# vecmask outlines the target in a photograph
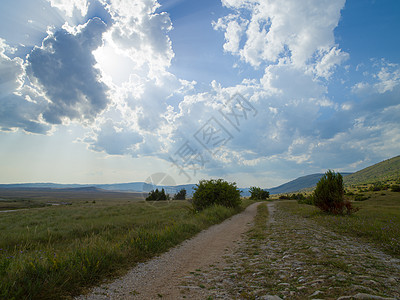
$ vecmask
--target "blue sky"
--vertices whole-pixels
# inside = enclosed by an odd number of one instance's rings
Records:
[[[0,182],[106,183],[144,181],[154,173],[163,172],[168,174],[178,183],[195,183],[202,178],[223,178],[243,186],[272,187],[301,176],[331,169],[338,171],[355,171],[400,153],[400,3],[396,0],[369,1],[319,0],[224,0],[220,1],[148,0],[6,0],[0,6]]]

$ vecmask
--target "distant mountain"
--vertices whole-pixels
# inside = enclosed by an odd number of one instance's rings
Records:
[[[158,185],[154,185],[144,182],[133,182],[131,183],[103,184],[67,184],[45,183],[31,183],[9,184],[0,184],[0,189],[15,189],[24,190],[37,189],[35,190],[44,189],[53,189],[59,191],[57,192],[67,191],[94,192],[99,191],[128,192],[147,193],[152,190],[159,189],[163,189],[172,196],[182,189],[186,189],[188,197],[193,195],[195,184],[191,184],[172,186]]]
[[[345,177],[344,180],[345,185],[359,184],[368,183],[373,183],[379,181],[392,180],[400,178],[400,156],[397,156],[386,160],[363,169],[350,175]]]
[[[316,186],[316,185],[320,179],[324,174],[320,173],[315,173],[317,174],[313,174],[300,177],[287,183],[281,185],[277,187],[268,189],[271,195],[273,194],[290,193],[297,192],[304,189],[309,188]],[[351,174],[353,173],[348,173],[344,172],[340,174],[345,178]]]
[[[0,184],[0,188],[52,188],[56,189],[59,188],[71,188],[90,187],[94,185],[71,184],[66,184],[46,183],[19,183],[17,184]]]

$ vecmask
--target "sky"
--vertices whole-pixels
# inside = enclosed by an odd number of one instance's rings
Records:
[[[352,172],[400,154],[400,2],[396,0],[203,0],[3,0],[0,7],[0,183],[50,182],[63,183],[116,183],[145,181],[156,173],[168,174],[177,184],[196,183],[201,179],[222,178],[243,187],[256,186],[270,188],[305,175],[324,172],[330,169],[340,172]]]

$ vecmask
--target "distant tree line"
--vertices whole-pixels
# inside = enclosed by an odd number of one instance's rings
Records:
[[[165,201],[170,200],[170,195],[165,192],[164,188],[161,189],[161,192],[158,188],[156,189],[151,191],[146,198],[146,201]],[[182,189],[177,193],[173,196],[174,201],[175,200],[185,200],[186,198],[186,191],[185,189]]]

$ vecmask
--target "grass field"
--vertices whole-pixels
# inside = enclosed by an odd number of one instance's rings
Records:
[[[303,204],[299,204],[295,201],[283,201],[279,203],[280,206],[289,211],[311,219],[320,224],[333,230],[338,233],[360,237],[365,240],[374,244],[385,251],[393,255],[400,257],[400,192],[381,191],[377,192],[367,192],[363,194],[369,199],[352,203],[361,210],[350,216],[346,215],[342,216],[329,215],[322,213],[314,206]]]
[[[105,200],[87,201],[71,200],[72,205],[35,208],[0,214],[0,299],[51,299],[67,297],[81,293],[83,287],[92,286],[107,277],[118,275],[136,263],[147,259],[168,249],[213,224],[217,223],[238,212],[224,207],[212,207],[196,214],[191,211],[191,205],[186,201],[176,201],[150,204],[143,202],[124,200]],[[245,201],[244,207],[251,202]]]

